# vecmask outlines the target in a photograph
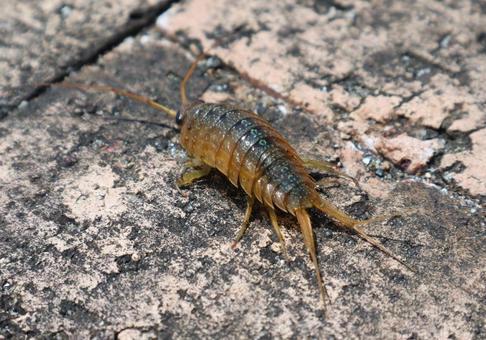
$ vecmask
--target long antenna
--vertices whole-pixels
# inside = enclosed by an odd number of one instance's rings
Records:
[[[189,68],[183,78],[180,85],[180,95],[182,103],[182,106],[188,105],[189,101],[187,95],[186,86],[187,82],[190,78],[194,72],[196,68],[199,61],[201,61],[204,57],[204,52],[203,52],[198,55]]]
[[[85,91],[93,90],[101,92],[111,92],[128,98],[143,104],[145,104],[157,110],[162,111],[173,117],[177,116],[176,115],[176,111],[166,106],[154,101],[149,98],[123,89],[115,88],[110,86],[104,85],[87,85],[79,83],[65,82],[57,84],[49,84],[49,86],[56,87],[77,89]]]

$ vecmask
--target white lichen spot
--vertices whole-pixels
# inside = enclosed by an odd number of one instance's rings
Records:
[[[152,38],[149,34],[145,34],[140,38],[140,42],[144,45],[151,43],[153,39]]]
[[[156,21],[156,26],[161,29],[164,30],[168,28],[168,26],[169,28],[170,18],[172,14],[170,11],[166,11],[158,17]]]
[[[118,177],[109,167],[101,167],[97,165],[92,165],[85,174],[79,177],[72,179],[72,177],[63,181],[64,186],[62,195],[64,203],[70,210],[70,216],[79,221],[92,220],[101,216],[112,217],[117,216],[126,211],[126,206],[123,198],[127,188],[121,187],[114,188],[114,184]]]

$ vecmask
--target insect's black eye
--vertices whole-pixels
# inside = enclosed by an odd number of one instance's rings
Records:
[[[179,111],[178,109],[175,120],[177,125],[181,125],[183,122],[183,116],[180,109]]]

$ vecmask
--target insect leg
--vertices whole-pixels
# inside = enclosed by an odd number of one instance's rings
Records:
[[[271,222],[275,232],[276,233],[281,245],[282,250],[286,259],[289,260],[289,258],[286,246],[284,237],[281,231],[281,229],[278,223],[277,214],[276,216],[275,210],[267,207],[267,211],[269,215]]]
[[[247,199],[247,205],[245,214],[244,219],[242,223],[234,241],[232,245],[233,250],[234,249],[245,233],[249,225],[254,203],[255,200],[253,196],[248,196]]]
[[[194,161],[190,161],[185,165],[193,168],[186,170],[183,174],[177,181],[176,183],[179,188],[187,186],[191,184],[195,181],[203,177],[207,176],[210,172],[212,168],[207,165],[203,164],[195,163]]]
[[[360,186],[359,185],[358,181],[354,178],[339,171],[338,171],[332,163],[320,160],[307,159],[303,159],[304,167],[312,169],[316,169],[328,174],[334,175],[334,176],[351,180],[358,187]]]

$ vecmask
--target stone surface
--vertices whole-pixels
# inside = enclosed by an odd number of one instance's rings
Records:
[[[332,161],[345,172],[358,178],[361,189],[342,179],[326,183],[321,193],[358,219],[381,214],[402,213],[386,223],[375,223],[365,228],[418,272],[414,274],[315,212],[312,216],[322,271],[331,302],[323,315],[313,272],[295,220],[284,214],[279,215],[290,253],[290,262],[285,261],[263,209],[256,209],[248,234],[234,251],[230,245],[244,215],[245,196],[217,172],[181,192],[174,184],[183,167],[184,157],[172,120],[154,110],[113,95],[52,88],[25,102],[0,121],[0,337],[163,338],[291,338],[437,338],[480,339],[486,337],[484,319],[486,237],[481,197],[484,132],[481,115],[484,97],[482,76],[475,71],[485,68],[477,26],[485,16],[477,2],[446,3],[417,1],[411,9],[402,2],[370,5],[365,2],[300,2],[291,6],[278,2],[249,2],[250,14],[239,4],[224,7],[225,2],[184,1],[158,19],[166,34],[155,27],[123,42],[94,62],[70,74],[69,80],[106,83],[147,95],[176,109],[179,105],[178,85],[193,56],[194,38],[201,38],[206,49],[214,38],[230,40],[213,51],[224,63],[213,57],[201,62],[190,84],[190,97],[229,102],[257,112],[283,133],[302,155]],[[370,141],[403,139],[404,155],[421,150],[406,151],[410,142],[422,144],[440,143],[439,153],[425,160],[414,177],[402,169],[398,161]],[[443,89],[453,85],[465,95],[462,107],[456,96],[434,112],[448,111],[439,129],[426,125],[407,104],[435,105],[432,86]],[[287,44],[324,60],[322,69],[306,70],[305,54],[292,57]],[[413,47],[413,53],[397,54],[397,41]],[[273,49],[273,32],[282,31],[281,46]],[[369,63],[378,52],[381,68]],[[266,68],[258,63],[273,61],[278,65]],[[246,68],[248,55],[256,68]],[[256,78],[254,69],[269,73]],[[286,25],[296,19],[301,28]],[[16,91],[3,87],[9,96]],[[296,68],[293,58],[303,63]],[[340,58],[332,59],[334,49]]]
[[[486,158],[486,129],[482,129],[471,134],[470,136],[472,143],[472,150],[463,152],[456,154],[448,154],[443,157],[441,167],[448,168],[453,171],[452,177],[472,194],[477,195],[483,194],[484,184],[486,181],[486,172],[482,163],[477,161],[484,161]],[[466,168],[462,171],[453,170],[454,165],[461,165]]]
[[[418,139],[411,137],[404,133],[393,138],[383,138],[378,141],[375,146],[378,151],[393,162],[399,165],[401,169],[413,174],[426,166],[428,162],[437,152],[439,150],[443,148],[443,141],[434,139],[422,141]]]
[[[413,135],[414,130],[423,128],[432,130],[440,140],[456,139],[454,132],[462,132],[462,138],[469,139],[469,134],[486,124],[486,72],[481,72],[486,64],[484,6],[475,1],[443,2],[421,0],[411,3],[402,1],[372,3],[367,1],[340,2],[288,1],[269,2],[247,1],[236,4],[229,0],[194,0],[175,5],[158,19],[158,27],[184,42],[197,38],[208,52],[218,56],[258,87],[308,111],[324,117],[327,123],[342,127],[364,146],[375,152],[374,140],[383,140],[383,134],[398,136],[404,132]],[[421,155],[407,155],[421,164],[417,169],[433,160],[426,147]],[[482,179],[471,193],[486,195],[486,183]],[[456,153],[470,150],[470,143],[460,149],[452,148],[446,147],[441,153]],[[465,176],[456,176],[455,181],[467,191],[470,186]],[[477,159],[466,166],[476,168],[484,166],[484,160]],[[414,149],[417,143],[413,142],[404,148]],[[400,167],[396,158],[388,158]]]
[[[107,0],[72,0],[67,2],[62,0],[39,1],[35,0],[4,0],[2,4],[2,14],[0,18],[0,114],[18,105],[24,100],[36,95],[40,89],[39,84],[60,80],[71,71],[97,58],[100,53],[113,47],[129,34],[136,32],[149,23],[166,7],[169,1],[165,0],[123,0],[119,1]]]

